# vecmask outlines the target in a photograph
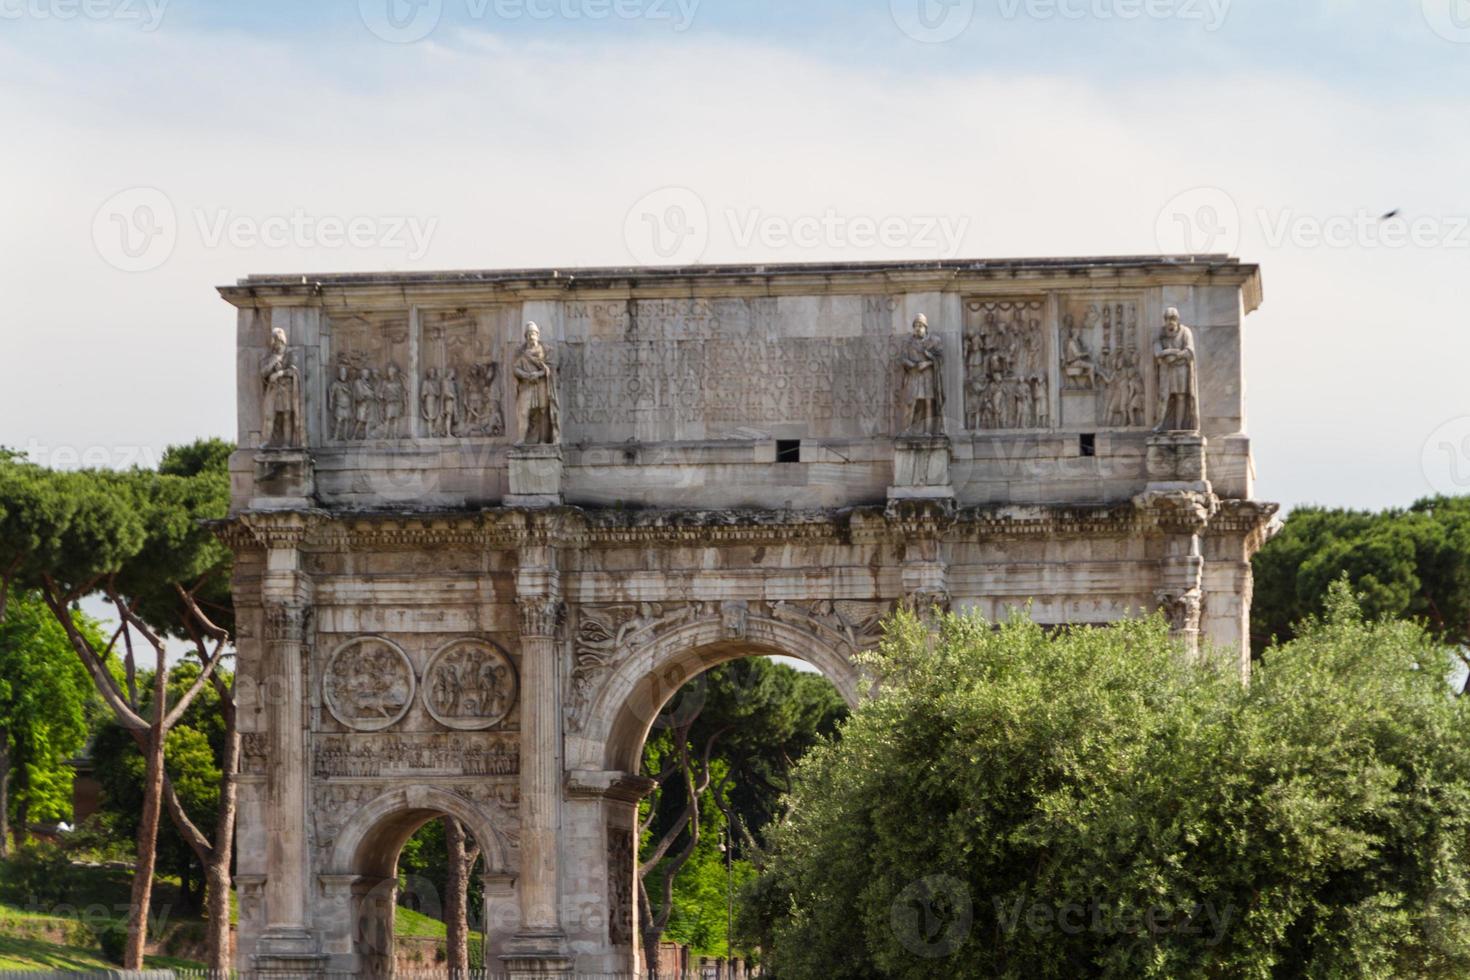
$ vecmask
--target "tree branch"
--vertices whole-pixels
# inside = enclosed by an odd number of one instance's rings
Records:
[[[63,628],[75,651],[84,665],[93,676],[95,684],[124,729],[146,731],[150,726],[124,698],[113,677],[88,641],[78,631],[65,602],[58,598],[56,583],[48,576],[43,575],[43,586],[41,592],[43,599]]]

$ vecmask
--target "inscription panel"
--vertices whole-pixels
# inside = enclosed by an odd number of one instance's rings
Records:
[[[620,442],[629,438],[762,438],[773,433],[868,437],[889,431],[893,407],[884,393],[890,390],[895,342],[886,310],[881,317],[867,315],[862,297],[850,301],[858,329],[848,336],[818,337],[797,311],[784,311],[776,298],[746,298],[567,303],[564,308],[565,332],[561,368],[564,381],[563,412],[575,438]]]

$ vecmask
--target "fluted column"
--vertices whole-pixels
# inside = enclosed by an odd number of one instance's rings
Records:
[[[318,946],[309,929],[308,910],[310,856],[307,839],[308,772],[306,738],[306,681],[313,585],[303,566],[302,546],[309,527],[309,518],[295,513],[255,517],[250,526],[267,551],[261,583],[263,630],[256,710],[263,712],[268,751],[265,792],[267,825],[264,894],[264,929],[252,963],[257,975],[309,975],[321,966]]]
[[[570,961],[566,956],[566,940],[560,917],[560,805],[562,764],[560,695],[557,636],[565,612],[552,548],[541,546],[525,548],[517,578],[517,602],[520,624],[521,674],[521,864],[518,882],[521,922],[512,951],[504,958],[511,977],[570,976]]]

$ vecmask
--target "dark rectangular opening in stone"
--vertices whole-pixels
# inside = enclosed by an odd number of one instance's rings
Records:
[[[1080,436],[1080,453],[1083,458],[1092,458],[1096,456],[1096,434],[1084,434]]]
[[[777,442],[776,462],[781,463],[800,463],[801,444],[800,440],[781,440]]]

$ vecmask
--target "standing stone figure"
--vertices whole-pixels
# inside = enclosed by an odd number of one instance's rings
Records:
[[[407,406],[407,390],[397,366],[390,363],[386,370],[386,375],[379,388],[378,395],[384,438],[393,439],[400,439],[400,425]]]
[[[548,350],[541,344],[539,327],[534,323],[528,323],[525,329],[525,341],[516,354],[513,364],[513,373],[517,381],[516,408],[521,437],[519,445],[555,445],[560,443],[561,436],[559,410],[554,370],[548,358]]]
[[[262,363],[261,373],[264,389],[262,412],[264,447],[269,448],[301,448],[305,445],[304,416],[301,406],[301,377],[290,350],[286,333],[279,327],[272,331],[271,348]]]
[[[1155,349],[1160,405],[1160,421],[1155,431],[1196,432],[1200,428],[1196,347],[1192,330],[1182,324],[1179,312],[1176,308],[1169,308]]]
[[[349,430],[353,415],[353,398],[352,387],[349,381],[349,367],[344,364],[339,367],[336,379],[331,384],[328,395],[329,409],[333,420],[332,439],[338,442],[346,441],[349,437]]]
[[[421,417],[427,424],[428,436],[432,438],[437,435],[437,427],[440,416],[440,406],[441,388],[437,368],[430,368],[424,380],[420,396],[421,402]]]
[[[442,437],[457,437],[456,426],[459,414],[459,384],[457,378],[457,371],[453,368],[449,368],[444,377],[441,388],[440,420],[438,434]]]
[[[352,437],[357,440],[366,440],[370,434],[372,427],[372,417],[375,406],[375,386],[372,380],[372,371],[367,368],[361,368],[353,389],[353,395],[355,403],[355,424]]]
[[[905,342],[900,361],[904,370],[903,387],[906,432],[911,434],[942,435],[944,431],[944,395],[942,371],[943,345],[941,338],[929,336],[927,316],[920,314],[913,323],[913,335]]]

